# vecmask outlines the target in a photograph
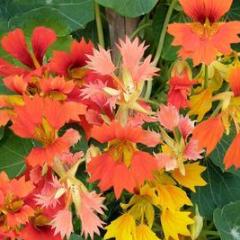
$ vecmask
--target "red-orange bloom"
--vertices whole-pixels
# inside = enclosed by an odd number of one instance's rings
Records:
[[[234,93],[235,96],[240,96],[240,66],[238,66],[234,67],[234,68],[230,70],[229,79],[229,83],[231,88]]]
[[[75,39],[72,43],[70,53],[69,53],[62,51],[55,51],[51,60],[49,67],[51,71],[60,75],[67,77],[77,78],[81,79],[85,74],[86,69],[85,71],[83,68],[87,63],[86,62],[88,59],[87,55],[93,53],[93,46],[92,42],[87,42],[83,39],[79,42],[78,43]]]
[[[193,21],[193,23],[174,23],[169,25],[168,32],[175,37],[174,38],[173,45],[182,47],[178,54],[184,59],[188,58],[192,58],[195,65],[202,63],[209,64],[215,59],[218,53],[221,53],[227,55],[231,53],[231,44],[240,42],[238,35],[240,32],[240,21],[225,22],[218,22],[221,17],[229,10],[232,3],[232,0],[219,1],[219,0],[180,0],[182,6],[184,11]]]
[[[17,179],[9,180],[5,172],[0,173],[0,212],[1,216],[0,227],[0,232],[2,233],[13,230],[14,231],[23,224],[27,223],[29,221],[29,217],[33,215],[34,211],[25,201],[26,197],[31,193],[34,188],[33,184],[29,181],[25,181],[25,177],[21,177],[18,181]]]
[[[159,143],[159,136],[155,133],[146,131],[139,127],[123,126],[117,122],[113,122],[109,125],[104,124],[100,127],[94,126],[92,132],[92,137],[102,143],[108,142],[108,146],[101,155],[93,158],[88,165],[88,170],[90,174],[90,183],[99,180],[99,186],[102,191],[105,191],[113,186],[116,197],[119,198],[123,190],[125,189],[130,192],[133,192],[134,188],[142,184],[146,180],[151,179],[153,171],[157,168],[157,163],[155,158],[151,155],[149,153],[138,150],[136,146],[137,143],[142,143],[149,146],[154,146]]]
[[[231,144],[226,153],[224,158],[225,168],[227,169],[231,167],[231,166],[235,166],[236,168],[240,168],[240,138],[240,134],[239,132]]]
[[[56,39],[56,35],[54,31],[48,28],[44,27],[36,27],[33,32],[31,40],[33,53],[29,51],[26,42],[24,34],[21,29],[17,29],[9,33],[3,37],[1,42],[3,49],[15,58],[28,67],[32,69],[35,69],[41,66],[43,62],[43,58],[45,53],[47,49]],[[28,72],[30,70],[27,68],[19,68],[12,65],[8,63],[1,59],[0,60],[0,76],[7,76],[15,74],[23,74]]]
[[[224,132],[224,127],[220,116],[216,116],[218,117],[209,118],[209,119],[204,121],[196,126],[193,131],[193,139],[199,140],[198,141],[198,143],[199,149],[206,148],[206,152],[208,156],[215,148],[217,144],[221,139]]]
[[[51,165],[54,157],[68,151],[70,147],[78,141],[80,136],[79,136],[78,132],[72,129],[67,130],[63,136],[59,137],[57,134],[59,129],[64,126],[64,124],[70,121],[70,120],[79,121],[79,114],[83,114],[85,111],[85,107],[81,104],[70,102],[61,103],[47,98],[46,99],[36,96],[32,97],[34,98],[24,97],[25,105],[16,107],[15,109],[16,115],[13,120],[12,130],[21,137],[26,138],[31,138],[35,139],[41,143],[44,147],[39,147],[33,148],[27,158],[28,164],[32,166],[41,165],[45,163]]]
[[[184,108],[188,107],[187,97],[190,92],[191,88],[195,82],[189,79],[188,75],[186,73],[181,76],[177,76],[177,75],[171,78],[169,84],[170,84],[170,88],[168,94],[168,103],[176,107],[177,109]]]

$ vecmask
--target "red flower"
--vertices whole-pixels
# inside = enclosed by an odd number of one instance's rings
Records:
[[[193,23],[174,23],[169,25],[168,32],[174,36],[173,45],[182,47],[179,54],[183,59],[192,58],[195,65],[200,63],[209,64],[214,60],[219,52],[226,55],[231,54],[231,44],[239,42],[240,25],[240,21],[226,22],[218,22],[221,17],[228,11],[232,3],[232,0],[218,1],[220,0],[200,0],[202,1],[194,0],[191,1],[187,0],[179,0],[182,6],[184,11],[193,21]]]
[[[170,79],[170,88],[168,94],[168,103],[175,106],[177,109],[184,108],[188,107],[187,98],[187,97],[190,92],[191,88],[195,82],[189,79],[188,74],[187,75],[186,73],[181,76],[175,76]]]
[[[142,143],[149,146],[154,146],[160,142],[158,134],[146,131],[139,127],[123,126],[117,122],[113,122],[109,125],[104,124],[100,127],[93,127],[92,134],[91,136],[102,143],[108,142],[108,146],[102,155],[93,158],[88,165],[88,170],[91,176],[90,181],[93,182],[99,180],[99,186],[102,191],[106,191],[113,186],[116,197],[119,198],[124,188],[129,192],[133,192],[134,188],[142,184],[146,180],[151,179],[153,171],[157,168],[157,163],[155,157],[146,152],[143,152],[137,149],[136,143]]]
[[[29,68],[26,68],[19,68],[12,65],[8,63],[1,59],[0,60],[0,76],[6,76],[18,74],[24,74],[30,71],[28,69],[35,69],[40,67],[43,63],[43,58],[45,53],[47,49],[56,39],[56,35],[54,31],[48,28],[44,27],[36,27],[33,32],[31,40],[33,53],[31,53],[28,49],[23,31],[21,29],[17,29],[9,33],[3,37],[1,42],[3,49],[15,58]]]
[[[32,166],[42,165],[46,162],[47,164],[51,165],[54,157],[63,153],[68,152],[69,148],[79,140],[79,133],[75,130],[71,129],[67,130],[63,136],[59,137],[57,136],[58,130],[71,120],[79,121],[79,114],[83,114],[85,111],[85,107],[81,104],[70,102],[61,103],[57,101],[45,98],[47,99],[36,96],[32,98],[26,97],[24,99],[25,105],[16,107],[15,109],[16,115],[13,120],[12,130],[21,137],[26,138],[33,138],[42,143],[43,147],[39,147],[33,148],[27,158],[28,164]]]
[[[86,62],[88,59],[87,55],[93,53],[93,46],[92,42],[88,42],[88,43],[83,39],[79,42],[78,42],[74,40],[72,43],[70,53],[69,53],[62,51],[55,51],[52,58],[49,66],[50,70],[51,71],[57,74],[67,77],[80,79],[85,75],[86,69],[84,69],[84,67],[87,63]]]
[[[21,238],[25,240],[62,240],[61,236],[59,234],[55,236],[54,231],[55,230],[52,230],[50,226],[41,226],[37,227],[30,223],[28,223],[23,229],[20,234]]]

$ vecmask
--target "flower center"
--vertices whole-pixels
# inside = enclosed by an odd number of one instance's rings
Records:
[[[198,23],[200,22],[195,22],[191,24],[192,31],[198,35],[202,38],[204,39],[208,39],[215,35],[217,32],[219,28],[219,24],[217,23],[215,23],[211,24],[207,19],[206,22],[204,24]]]
[[[50,144],[53,143],[56,137],[56,132],[55,130],[45,118],[43,118],[42,121],[41,125],[36,128],[35,130],[34,137],[45,146]]]
[[[110,142],[108,146],[108,151],[114,160],[118,162],[123,162],[128,167],[130,166],[132,159],[134,153],[136,148],[135,149],[135,144],[132,143],[128,141],[116,140],[114,140]]]
[[[8,212],[14,213],[19,211],[23,206],[24,205],[24,201],[21,199],[14,198],[14,197],[9,195],[9,196],[6,197],[4,205],[4,209]]]
[[[33,224],[36,229],[40,228],[38,227],[43,227],[48,225],[50,221],[48,217],[47,217],[43,214],[41,209],[38,208],[35,213],[33,217],[31,217],[31,220],[30,218],[32,224]]]

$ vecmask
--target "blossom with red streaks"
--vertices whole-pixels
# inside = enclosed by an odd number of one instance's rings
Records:
[[[222,22],[219,21],[222,16],[231,8],[232,0],[218,1],[220,0],[200,0],[202,1],[194,0],[191,1],[187,0],[180,0],[180,4],[181,4],[185,13],[192,19],[193,23],[173,23],[168,26],[168,32],[174,36],[173,45],[181,47],[179,54],[183,59],[190,58],[192,59],[195,65],[203,63],[208,65],[215,60],[216,56],[220,53],[228,56],[231,52],[231,44],[239,42],[240,25],[240,21]]]
[[[99,180],[99,186],[102,191],[106,191],[113,186],[116,197],[119,198],[123,190],[125,189],[130,192],[133,192],[134,188],[144,183],[144,181],[152,178],[153,171],[157,168],[157,163],[155,159],[151,154],[142,151],[137,148],[136,144],[141,143],[150,146],[155,146],[160,142],[159,135],[155,133],[144,130],[140,127],[123,126],[119,123],[114,121],[108,125],[104,123],[101,127],[94,126],[92,132],[92,137],[101,142],[102,143],[108,143],[108,146],[102,154],[93,158],[88,165],[88,171],[90,174],[90,181],[93,182]]]
[[[59,51],[55,51],[53,52],[53,56],[50,62],[49,67],[50,71],[59,75],[62,76],[74,79],[82,79],[85,75],[87,70],[85,67],[87,63],[88,58],[87,55],[91,55],[93,52],[93,47],[94,47],[92,42],[87,42],[83,39],[79,42],[75,40],[72,42],[70,52]]]

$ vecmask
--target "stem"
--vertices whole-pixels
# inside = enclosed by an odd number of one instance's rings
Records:
[[[150,98],[152,90],[152,83],[153,85],[152,81],[154,80],[148,80],[147,82],[145,96],[144,94],[144,99],[147,100]]]
[[[176,3],[177,3],[177,0],[172,0],[171,4],[170,5],[164,22],[162,30],[160,37],[158,46],[156,52],[153,62],[153,65],[156,66],[157,66],[159,59],[160,59],[163,48],[164,43],[167,30],[167,27],[169,23],[172,13]],[[144,98],[147,99],[149,99],[151,95],[152,87],[152,79],[151,81],[147,81],[147,86]]]
[[[100,12],[100,8],[99,6],[95,1],[95,11],[96,19],[97,31],[99,44],[104,48],[105,46],[104,39],[103,28],[101,18]]]
[[[130,38],[132,39],[137,36],[139,32],[140,32],[144,29],[149,26],[151,26],[151,23],[149,22],[147,23],[146,23],[140,26],[131,34]]]
[[[220,111],[222,107],[222,104],[224,103],[220,102],[215,109],[211,115],[211,117],[215,117]]]
[[[216,231],[203,231],[204,235],[209,236],[219,236],[219,233]]]
[[[153,62],[154,65],[157,66],[159,60],[162,52],[163,47],[168,25],[174,8],[176,3],[177,3],[177,0],[172,0],[171,4],[170,5],[164,22],[161,34],[159,41],[159,42],[155,56]]]
[[[205,72],[204,85],[203,84],[204,89],[207,89],[208,85],[208,67],[209,66],[205,65]]]

